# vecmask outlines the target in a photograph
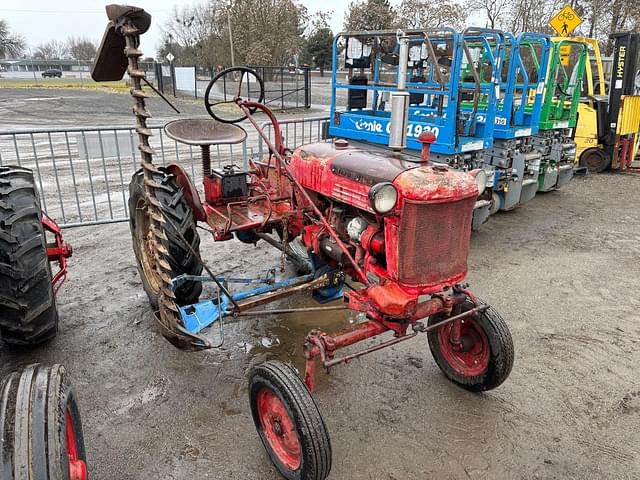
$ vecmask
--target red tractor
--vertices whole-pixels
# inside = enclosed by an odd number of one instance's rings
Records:
[[[53,338],[58,330],[58,315],[55,296],[67,274],[67,259],[72,253],[71,247],[63,241],[60,227],[42,211],[32,171],[18,166],[0,166],[0,337],[5,344],[23,348],[42,343]],[[6,376],[0,382],[0,479],[5,480],[21,479],[30,480],[86,480],[87,476],[85,451],[80,414],[75,395],[64,367],[57,365],[50,367],[31,365],[23,370]],[[51,263],[57,264],[57,272],[52,274]],[[52,241],[47,242],[47,233]]]
[[[370,151],[342,140],[300,146],[291,152],[283,144],[278,121],[264,103],[264,85],[251,69],[239,67],[220,72],[208,86],[204,105],[214,119],[177,120],[166,125],[165,132],[176,141],[202,147],[203,199],[181,165],[155,166],[146,120],[149,116],[141,83],[145,73],[139,68],[139,36],[149,28],[152,17],[140,8],[112,5],[107,7],[109,22],[91,75],[98,81],[121,80],[126,70],[131,80],[142,168],[130,182],[130,223],[139,272],[165,337],[180,348],[199,350],[222,345],[225,317],[346,309],[359,312],[367,319],[341,332],[310,331],[305,342],[306,371],[303,382],[292,367],[279,361],[269,361],[252,370],[249,383],[250,406],[257,431],[275,467],[288,479],[325,479],[331,469],[331,448],[327,430],[312,396],[317,364],[326,369],[425,333],[436,363],[450,380],[471,391],[493,390],[507,379],[513,364],[513,343],[506,323],[494,309],[474,296],[463,282],[466,275],[472,216],[478,188],[472,175],[428,163],[428,149],[434,137],[424,134],[422,160],[391,152]],[[214,241],[238,240],[247,243],[267,242],[296,259],[288,243],[300,238],[311,258],[311,273],[292,278],[262,277],[260,287],[233,293],[228,285],[236,280],[216,274],[201,260],[197,226],[211,233]],[[234,124],[247,119],[269,148],[269,155],[242,167],[211,168],[210,145],[241,143],[248,133]],[[271,302],[306,290],[320,303],[342,300],[339,305],[254,310]],[[339,353],[341,348],[390,332],[391,338],[344,356]],[[272,143],[252,115],[259,110],[271,121],[275,139]],[[213,282],[216,293],[213,298],[200,299],[203,282]],[[203,335],[203,330],[216,322],[220,328],[217,342]]]

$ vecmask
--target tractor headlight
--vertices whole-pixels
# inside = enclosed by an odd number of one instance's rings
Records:
[[[487,184],[487,176],[486,172],[482,169],[477,169],[470,172],[470,173],[474,178],[479,191],[478,195],[482,194],[486,188]]]
[[[378,183],[371,188],[369,192],[369,198],[370,204],[374,211],[380,214],[385,214],[391,211],[395,206],[397,201],[398,193],[395,187],[390,183]]]

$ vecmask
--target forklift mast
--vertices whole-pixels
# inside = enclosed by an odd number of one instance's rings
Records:
[[[607,93],[604,86],[602,60],[596,39],[578,37],[573,39],[588,46],[590,60],[587,64],[587,81],[583,93],[586,94],[581,101],[579,121],[575,133],[577,145],[577,158],[581,166],[586,166],[591,172],[601,172],[608,168],[618,170],[637,169],[633,164],[638,147],[638,140],[640,136],[640,33],[621,32],[611,36],[614,45],[610,80]],[[592,74],[592,61],[597,69],[598,84]]]
[[[607,144],[613,144],[617,130],[620,110],[622,106],[622,96],[640,95],[640,33],[623,32],[610,35],[614,42],[613,63],[612,68],[608,102],[608,120],[604,126],[604,136],[608,137]]]

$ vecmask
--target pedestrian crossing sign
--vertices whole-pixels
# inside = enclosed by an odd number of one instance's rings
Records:
[[[580,17],[570,5],[567,5],[553,16],[549,22],[549,25],[557,32],[559,36],[568,37],[572,31],[582,23],[582,19]]]

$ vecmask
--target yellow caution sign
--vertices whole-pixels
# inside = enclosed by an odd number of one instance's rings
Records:
[[[563,8],[557,14],[553,16],[549,22],[549,25],[557,32],[559,36],[568,37],[572,31],[582,23],[582,20],[571,6],[568,5]]]

